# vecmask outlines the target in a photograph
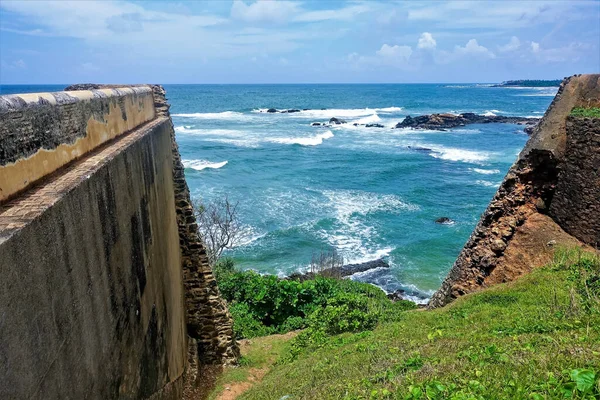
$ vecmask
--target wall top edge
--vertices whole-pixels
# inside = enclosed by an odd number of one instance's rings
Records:
[[[34,107],[49,106],[74,103],[82,101],[90,101],[96,99],[117,98],[132,95],[152,95],[152,88],[148,86],[123,86],[123,87],[82,90],[51,92],[12,94],[0,96],[0,114],[15,112]]]

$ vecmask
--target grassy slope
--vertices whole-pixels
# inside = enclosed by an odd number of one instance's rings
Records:
[[[539,269],[515,282],[494,287],[480,293],[463,297],[450,306],[432,312],[414,311],[398,313],[397,321],[379,325],[373,332],[335,336],[319,349],[307,349],[294,361],[283,362],[273,368],[262,381],[239,398],[246,399],[279,399],[288,394],[288,399],[436,398],[477,399],[536,399],[559,398],[570,395],[574,398],[598,398],[600,367],[600,314],[596,297],[581,296],[582,284],[582,262],[574,266],[562,259],[557,264]],[[585,395],[576,390],[573,370],[584,368],[595,371],[594,391]],[[586,264],[600,274],[600,264],[597,259]],[[571,260],[580,257],[571,253]]]
[[[279,334],[244,340],[240,342],[242,357],[240,361],[240,366],[235,368],[227,368],[217,381],[214,389],[207,399],[214,400],[227,394],[227,389],[230,389],[237,385],[243,385],[241,392],[245,391],[259,380],[262,376],[275,362],[280,354],[284,351],[286,344],[296,334],[292,333],[288,333],[284,335]]]

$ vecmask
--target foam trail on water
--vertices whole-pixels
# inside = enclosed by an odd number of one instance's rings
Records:
[[[195,135],[223,136],[247,136],[247,132],[239,130],[227,129],[197,129],[190,126],[176,126],[174,129],[176,133]]]
[[[225,112],[211,113],[185,113],[173,114],[174,117],[188,118],[193,119],[207,119],[218,120],[241,119],[248,116],[242,113],[233,111],[223,111]]]
[[[433,151],[430,154],[432,157],[451,161],[458,161],[470,163],[481,163],[489,159],[489,154],[485,152],[461,149],[457,148],[447,148],[442,146],[430,145],[425,144],[423,147],[429,148]]]
[[[293,113],[268,113],[272,115],[308,118],[330,118],[334,117],[341,118],[358,118],[372,115],[379,112],[382,113],[398,113],[404,109],[401,107],[386,107],[382,108],[373,108],[351,109],[330,109],[318,110],[314,109],[310,110],[303,110]],[[267,113],[267,109],[254,109],[252,113]],[[287,109],[277,110],[282,111]]]
[[[478,180],[477,179],[476,184],[488,187],[496,187],[500,185],[500,183],[496,183],[484,180]]]
[[[354,123],[361,124],[365,124],[376,123],[381,121],[381,118],[376,114],[378,113],[375,113],[371,115],[366,117],[363,117],[357,120],[351,122]]]
[[[499,174],[501,171],[497,169],[490,170],[486,169],[472,168],[472,171],[477,173],[486,175]]]
[[[334,137],[334,135],[331,131],[327,131],[323,133],[315,136],[309,137],[303,137],[281,138],[273,138],[269,140],[276,143],[287,144],[295,144],[305,146],[314,146],[322,144],[324,140]]]
[[[191,168],[199,171],[203,170],[207,168],[213,169],[217,169],[221,168],[226,165],[229,161],[217,162],[212,162],[205,160],[182,160],[182,162],[186,168]]]

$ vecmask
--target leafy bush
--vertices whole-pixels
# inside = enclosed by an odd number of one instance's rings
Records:
[[[373,285],[347,280],[340,280],[318,276],[314,279],[302,281],[283,279],[270,275],[261,275],[253,271],[236,272],[232,262],[226,258],[216,264],[214,270],[222,296],[230,303],[230,311],[234,319],[234,330],[238,338],[246,338],[275,333],[283,333],[308,327],[315,331],[321,331],[328,335],[342,332],[357,331],[372,329],[384,314],[384,310],[402,311],[416,307],[414,303],[406,301],[392,303],[383,291]]]
[[[229,306],[229,310],[232,316],[234,323],[233,329],[238,337],[250,338],[269,335],[274,333],[274,329],[263,324],[252,313],[248,305],[244,303],[234,303]]]
[[[320,329],[330,335],[346,332],[358,332],[373,329],[379,318],[379,313],[368,298],[354,293],[341,293],[336,296],[328,300],[326,307],[317,309],[309,318],[309,326],[315,329]]]

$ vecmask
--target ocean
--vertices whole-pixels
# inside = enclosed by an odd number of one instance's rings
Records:
[[[193,197],[207,202],[226,198],[237,203],[244,234],[240,244],[227,252],[240,268],[283,276],[306,268],[315,254],[334,249],[350,264],[385,257],[392,268],[372,271],[353,277],[379,285],[388,292],[403,289],[413,293],[423,301],[438,288],[509,168],[528,139],[521,126],[510,124],[488,124],[472,125],[443,131],[391,129],[405,117],[440,112],[542,117],[558,88],[492,87],[486,84],[411,84],[291,85],[165,85],[188,183]],[[65,85],[1,86],[0,94],[61,90]],[[344,119],[349,123],[329,127],[311,126],[313,122],[327,122],[333,117]],[[269,108],[302,110],[295,113],[266,113]],[[450,217],[455,223],[446,225],[434,223],[439,217]],[[358,126],[352,124],[382,124],[384,128]]]

